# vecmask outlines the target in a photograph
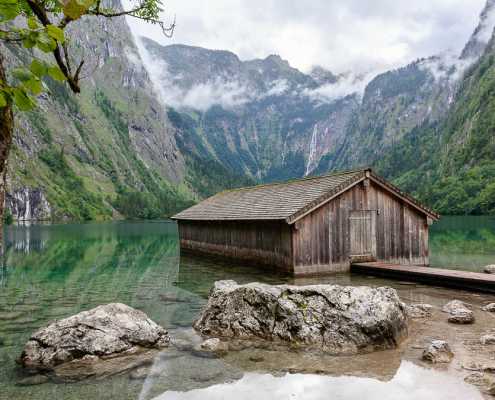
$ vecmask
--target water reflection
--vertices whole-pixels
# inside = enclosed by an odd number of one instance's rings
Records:
[[[441,372],[424,369],[404,360],[394,378],[388,382],[384,382],[374,379],[350,377],[334,377],[313,375],[289,374],[279,377],[266,374],[247,373],[239,380],[235,382],[216,385],[205,388],[182,392],[169,391],[155,398],[155,400],[207,400],[211,399],[264,400],[284,400],[288,399],[321,400],[333,399],[346,400],[355,400],[365,395],[367,400],[415,400],[424,399],[447,400],[475,400],[483,398],[477,390],[470,386]]]
[[[323,283],[337,283],[347,285],[389,285],[397,288],[402,299],[411,302],[426,302],[439,306],[452,296],[452,291],[415,285],[407,285],[368,277],[340,274],[319,278],[293,278],[250,265],[240,265],[187,256],[180,257],[176,224],[167,222],[123,223],[13,226],[6,231],[6,248],[4,266],[0,271],[0,399],[115,399],[188,398],[202,392],[203,397],[225,398],[235,395],[241,389],[257,398],[290,398],[290,385],[304,385],[308,382],[328,397],[346,399],[345,385],[370,392],[377,390],[383,398],[410,399],[400,391],[411,381],[418,387],[435,375],[439,388],[446,384],[469,399],[470,392],[458,379],[426,371],[400,361],[419,359],[417,347],[350,358],[324,357],[319,354],[284,352],[256,349],[234,352],[221,359],[200,358],[194,351],[168,349],[156,359],[152,373],[145,379],[130,379],[129,375],[116,376],[105,380],[63,385],[51,383],[30,387],[18,386],[19,376],[15,361],[32,332],[54,319],[63,318],[104,303],[122,302],[142,310],[170,331],[172,336],[187,342],[199,340],[190,326],[205,302],[214,280],[233,279],[241,283],[256,281],[275,284],[286,283],[302,284]],[[490,244],[495,230],[480,222],[467,227],[467,233],[452,219],[453,223],[432,233],[432,258],[441,263],[443,255],[453,254],[457,257],[467,251],[479,251],[482,256],[492,257],[495,250]],[[477,316],[477,324],[469,332],[478,340],[485,323],[482,315]],[[430,384],[430,392],[418,393],[416,398],[443,398]],[[284,375],[284,370],[304,371],[307,375]],[[396,397],[386,397],[385,389],[394,393]],[[259,389],[266,384],[271,393]],[[264,360],[255,363],[252,356]],[[445,329],[440,325],[435,335]],[[472,295],[468,298],[459,298],[472,302]],[[323,373],[328,376],[317,376],[313,373]]]
[[[480,216],[476,217],[471,216],[467,217],[443,217],[431,227],[430,236],[430,264],[435,267],[481,272],[483,266],[491,264],[495,264],[495,217]]]

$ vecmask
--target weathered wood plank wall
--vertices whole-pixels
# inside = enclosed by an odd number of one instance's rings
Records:
[[[211,221],[178,221],[181,249],[252,262],[263,265],[269,265],[292,273],[292,256],[290,227],[286,223],[269,221],[223,221],[219,222]]]
[[[294,269],[296,274],[314,274],[332,271],[347,271],[350,266],[350,226],[349,217],[352,210],[375,210],[377,213],[375,222],[376,260],[402,264],[413,264],[424,265],[428,264],[428,229],[426,216],[411,208],[391,194],[369,181],[366,185],[362,184],[357,185],[333,200],[298,221],[293,228],[292,242],[294,262]]]

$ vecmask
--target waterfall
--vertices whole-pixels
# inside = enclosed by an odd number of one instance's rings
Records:
[[[315,124],[314,127],[311,139],[309,153],[308,159],[306,167],[306,171],[304,176],[307,176],[315,168],[312,168],[312,164],[313,164],[317,147],[317,124]]]

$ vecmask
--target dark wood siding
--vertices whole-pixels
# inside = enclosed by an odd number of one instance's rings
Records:
[[[376,231],[374,237],[376,241],[376,260],[402,264],[412,264],[423,265],[428,264],[428,232],[427,219],[425,215],[409,207],[397,197],[373,183],[359,184],[302,218],[293,225],[292,246],[293,246],[294,268],[296,274],[307,274],[348,270],[350,263],[350,222],[349,218],[351,211],[362,210],[372,210],[377,212],[375,227]]]
[[[292,272],[292,258],[290,226],[282,222],[264,221],[223,221],[219,222],[209,221],[179,221],[179,232],[181,249],[194,251],[252,262],[257,264],[273,266],[277,268]]]

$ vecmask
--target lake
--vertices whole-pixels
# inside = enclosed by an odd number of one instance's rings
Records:
[[[48,383],[32,386],[19,386],[20,373],[15,362],[32,332],[52,320],[65,317],[104,303],[121,302],[145,311],[153,320],[167,328],[173,337],[192,342],[200,341],[190,326],[205,303],[213,281],[231,278],[241,283],[252,282],[308,284],[313,283],[336,283],[350,285],[393,286],[405,302],[426,302],[438,307],[454,297],[479,305],[495,300],[494,296],[482,295],[349,274],[340,274],[319,278],[292,278],[247,266],[234,265],[193,257],[180,257],[176,223],[163,222],[122,222],[83,224],[14,226],[6,228],[6,250],[0,276],[0,399],[182,399],[254,398],[259,399],[326,399],[330,397],[348,400],[364,393],[371,399],[481,399],[480,390],[463,382],[466,372],[456,366],[431,370],[419,360],[425,338],[440,337],[448,339],[457,355],[471,357],[474,350],[465,346],[466,341],[476,340],[494,324],[493,316],[476,311],[476,326],[450,328],[439,310],[432,323],[413,327],[409,340],[398,349],[350,357],[332,357],[314,353],[276,352],[267,349],[233,352],[222,358],[205,358],[189,351],[169,350],[155,360],[153,375],[145,379],[131,379],[126,374],[108,379],[67,384]],[[431,228],[431,266],[479,271],[485,264],[495,264],[495,219],[486,217],[446,217]]]

